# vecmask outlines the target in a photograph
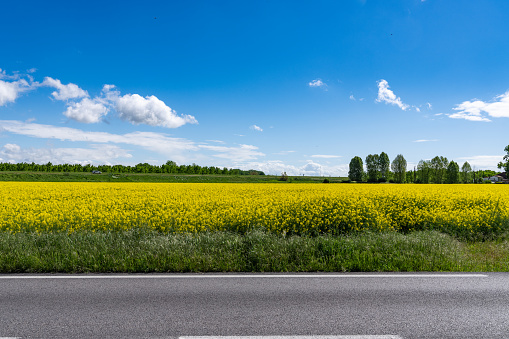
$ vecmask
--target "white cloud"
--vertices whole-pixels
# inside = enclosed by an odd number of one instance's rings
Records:
[[[138,146],[148,151],[155,152],[180,163],[190,163],[198,159],[208,158],[204,153],[209,152],[212,157],[218,158],[227,159],[235,163],[241,163],[259,158],[265,156],[256,146],[243,144],[233,147],[214,145],[198,144],[190,140],[179,138],[174,138],[162,133],[146,132],[135,132],[124,134],[114,134],[103,132],[93,132],[83,131],[79,129],[39,124],[8,120],[0,120],[0,131],[4,131],[20,135],[44,139],[55,139],[63,141],[80,142],[86,142],[94,144],[122,144]]]
[[[403,110],[407,110],[409,107],[409,105],[403,103],[400,97],[397,97],[392,90],[389,89],[389,86],[387,81],[383,79],[381,79],[381,80],[377,82],[378,86],[378,96],[376,100],[376,102],[384,102],[390,104],[395,105],[399,107]]]
[[[265,156],[265,154],[258,151],[258,147],[251,145],[240,144],[239,147],[216,146],[208,145],[199,145],[199,148],[216,152],[213,156],[218,158],[231,159],[237,163],[255,159]]]
[[[28,148],[24,149],[17,145],[13,144],[6,144],[0,151],[0,155],[4,157],[8,161],[17,163],[24,162],[30,163],[33,162],[41,164],[49,162],[56,164],[96,164],[108,164],[112,165],[116,163],[121,163],[121,161],[116,162],[113,160],[125,158],[129,159],[133,156],[125,150],[115,145],[99,144],[91,145],[91,148]]]
[[[342,156],[334,155],[311,155],[312,158],[323,158],[327,159],[332,158],[339,158]]]
[[[116,100],[116,109],[121,119],[126,120],[136,125],[141,124],[146,124],[152,126],[159,126],[171,128],[176,128],[188,123],[196,124],[197,120],[192,116],[188,115],[178,116],[175,111],[168,107],[165,103],[154,96],[148,96],[144,98],[137,94],[128,94],[120,97]]]
[[[428,140],[426,139],[422,139],[418,140],[412,141],[416,143],[427,142],[435,142],[439,140],[437,139]]]
[[[0,80],[0,106],[3,106],[8,103],[13,102],[19,97],[20,93],[33,89],[33,84],[24,79],[18,79],[20,80],[9,82],[5,82],[7,81]]]
[[[487,122],[492,121],[485,115],[495,118],[509,118],[509,90],[507,92],[494,98],[494,101],[490,102],[484,102],[480,100],[470,101],[465,101],[453,108],[458,113],[448,114],[449,118],[462,119],[473,121],[482,121]]]
[[[67,109],[64,113],[65,116],[69,118],[77,121],[83,123],[96,123],[101,121],[102,117],[108,113],[109,109],[104,103],[97,99],[92,100],[88,98],[84,98],[79,102],[72,102],[68,104]]]
[[[88,92],[80,88],[76,85],[72,83],[66,84],[68,85],[63,85],[60,80],[49,77],[45,77],[41,85],[51,87],[57,89],[57,91],[52,92],[53,97],[57,100],[65,101],[71,99],[75,99],[79,98],[88,97]]]
[[[315,79],[308,83],[308,86],[313,87],[322,87],[327,85],[320,79]]]
[[[297,151],[290,150],[292,151],[282,151],[274,153],[272,154],[281,155],[287,155],[291,153],[295,153]]]
[[[256,131],[263,132],[263,129],[260,127],[256,125],[252,125],[251,127],[250,125],[250,129]]]
[[[478,170],[490,170],[499,171],[497,164],[501,161],[503,161],[503,155],[476,155],[478,156],[461,157],[454,160],[461,166],[466,161],[471,165],[473,169]]]
[[[289,165],[281,161],[268,161],[266,162],[249,162],[241,165],[240,168],[246,170],[251,169],[260,170],[269,175],[279,175],[284,172],[291,176],[300,176],[304,175],[309,176],[346,176],[348,172],[348,165],[325,166],[309,160],[305,165],[301,166]]]

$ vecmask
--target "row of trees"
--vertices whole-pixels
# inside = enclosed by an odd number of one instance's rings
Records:
[[[78,164],[53,164],[49,162],[45,164],[27,163],[0,163],[0,171],[20,171],[43,172],[86,172],[99,171],[107,173],[159,173],[182,174],[211,174],[234,175],[264,175],[262,171],[253,170],[245,171],[238,169],[201,166],[195,164],[189,165],[178,165],[173,161],[168,161],[164,164],[159,166],[146,163],[140,163],[134,166],[116,165],[99,165],[97,166],[89,164],[84,165]]]
[[[348,176],[350,180],[355,181],[380,182],[386,182],[388,181],[400,183],[410,182],[417,183],[466,183],[481,182],[482,178],[493,176],[496,172],[488,170],[474,171],[469,163],[465,162],[460,168],[459,164],[454,161],[450,161],[445,157],[441,156],[437,156],[430,160],[421,160],[413,171],[407,171],[407,162],[403,155],[398,154],[391,163],[387,154],[383,152],[380,154],[370,154],[365,158],[366,171],[364,171],[363,160],[357,156],[351,159],[350,163]],[[499,163],[498,167],[506,170],[506,173],[509,169],[509,146],[504,150],[508,153],[504,157],[505,163]]]

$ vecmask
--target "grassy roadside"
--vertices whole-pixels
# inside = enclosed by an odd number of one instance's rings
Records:
[[[11,172],[0,171],[0,182],[5,181],[32,182],[143,182],[166,183],[269,183],[282,182],[278,180],[280,176],[262,175],[206,175],[154,173],[146,174],[137,173],[121,174],[104,173],[100,174],[94,174],[85,172]],[[301,176],[289,177],[287,182],[304,183],[322,183],[325,177]],[[343,177],[326,177],[331,182],[340,182],[348,178]]]
[[[20,233],[16,234],[0,233],[0,273],[109,272],[141,273],[148,272],[301,272],[324,271],[350,272],[397,271],[509,271],[509,239],[505,238],[490,242],[463,243],[450,236],[434,231],[424,231],[407,234],[393,233],[367,233],[338,237],[327,236],[311,237],[284,237],[257,231],[250,232],[243,235],[221,232],[211,233],[170,235],[141,230],[124,232],[107,232],[99,233],[85,232],[69,234],[57,233]]]

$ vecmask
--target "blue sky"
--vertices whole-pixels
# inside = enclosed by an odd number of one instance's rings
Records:
[[[386,152],[391,160],[398,154],[403,154],[411,168],[421,160],[441,155],[462,165],[466,160],[477,169],[495,169],[508,144],[509,110],[509,2],[505,1],[372,0],[330,1],[202,1],[34,2],[21,0],[2,4],[0,63],[0,161],[47,163],[136,164],[142,162],[161,164],[170,159],[180,164],[259,169],[271,174],[346,175],[351,157]]]

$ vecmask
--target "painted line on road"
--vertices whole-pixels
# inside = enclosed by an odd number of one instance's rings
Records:
[[[182,336],[177,339],[404,339],[397,335],[329,335],[296,335],[294,336]]]
[[[230,279],[277,278],[304,278],[309,279],[334,278],[338,279],[359,278],[449,278],[487,278],[488,274],[319,274],[315,275],[309,274],[297,274],[293,275],[289,274],[203,274],[189,275],[154,275],[148,274],[118,275],[113,274],[109,275],[0,275],[0,279]]]

